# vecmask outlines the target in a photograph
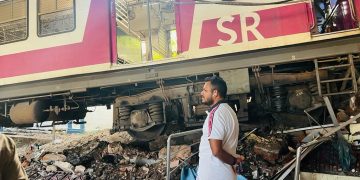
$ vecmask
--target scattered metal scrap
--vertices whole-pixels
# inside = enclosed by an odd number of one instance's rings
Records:
[[[301,145],[303,146],[298,147],[297,151],[297,155],[295,159],[294,159],[281,170],[278,173],[282,175],[276,177],[280,177],[275,179],[283,179],[288,176],[291,171],[296,167],[297,167],[296,173],[295,175],[295,179],[299,179],[298,175],[300,166],[300,161],[310,152],[318,145],[327,140],[329,140],[329,137],[343,128],[353,122],[359,118],[360,118],[360,113],[355,116],[351,118],[347,121],[343,123],[338,126],[333,128],[325,134],[320,138],[317,138],[307,144]]]

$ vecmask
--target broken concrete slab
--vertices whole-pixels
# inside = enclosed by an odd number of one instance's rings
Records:
[[[55,161],[53,165],[61,169],[62,171],[70,173],[74,173],[73,170],[74,167],[69,163],[67,162]]]
[[[49,153],[47,154],[46,154],[41,158],[41,162],[56,161],[64,161],[66,160],[66,156],[62,154]]]
[[[112,143],[119,142],[123,144],[128,144],[135,141],[135,140],[128,132],[124,131],[125,132],[117,132],[113,134],[106,136],[101,137],[99,140],[109,142],[107,143]]]
[[[84,174],[84,173],[86,169],[84,166],[80,165],[78,165],[77,167],[76,165],[74,172],[77,174],[82,174],[80,175]]]
[[[271,142],[273,143],[258,143],[254,145],[254,153],[260,156],[265,160],[273,164],[275,164],[278,159],[279,159],[280,155],[279,156],[280,152],[281,148],[282,148],[280,144],[276,142]]]
[[[172,159],[175,158],[184,160],[185,159],[191,156],[191,146],[185,145],[182,145],[178,146],[171,146],[170,150]],[[166,148],[164,148],[159,151],[159,155],[158,155],[160,159],[166,159],[166,155],[167,153]]]
[[[56,172],[57,171],[57,167],[53,165],[50,165],[46,167],[46,171],[49,172]]]
[[[126,166],[120,167],[119,171],[120,170],[122,172],[132,172],[134,168],[134,166],[132,165],[128,165]]]
[[[171,161],[170,162],[170,167],[171,169],[176,167],[179,166],[180,162],[180,161],[176,159]]]
[[[111,154],[115,154],[119,155],[122,154],[123,148],[121,145],[121,143],[117,143],[119,142],[116,143],[112,143],[108,144],[107,148],[105,150],[107,151],[103,153]]]

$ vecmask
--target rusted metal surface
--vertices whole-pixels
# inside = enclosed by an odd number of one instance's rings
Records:
[[[313,71],[312,72],[294,73],[272,73],[274,74],[268,73],[264,73],[260,75],[259,81],[265,86],[272,86],[274,81],[277,82],[282,82],[283,84],[290,83],[301,83],[309,81],[313,81],[316,77],[316,73],[317,72]],[[328,77],[328,72],[323,70],[319,70],[319,76],[323,79],[327,79]],[[257,87],[256,81],[254,76],[253,76],[251,77],[250,78],[250,83],[251,87]]]

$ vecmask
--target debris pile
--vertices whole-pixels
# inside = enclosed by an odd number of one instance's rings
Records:
[[[102,131],[97,133],[78,137],[73,139],[69,138],[58,144],[50,143],[38,146],[30,145],[26,150],[26,152],[20,155],[22,163],[30,179],[121,179],[161,179],[165,177],[166,173],[165,159],[166,157],[166,147],[158,152],[156,151],[150,152],[145,148],[139,145],[134,145],[132,137],[125,132],[121,132],[110,135],[108,131]],[[178,165],[180,159],[185,159],[190,152],[190,148],[186,146],[174,146],[172,151],[182,151],[178,157],[173,157],[172,162],[174,166]]]
[[[242,165],[242,169],[240,173],[244,176],[249,179],[269,179],[287,162],[293,157],[294,153],[290,151],[285,137],[280,137],[272,136],[264,137],[258,136],[254,134],[250,134],[244,142],[239,142],[238,154],[245,155],[246,159]]]

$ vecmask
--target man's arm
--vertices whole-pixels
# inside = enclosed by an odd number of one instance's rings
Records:
[[[21,165],[21,163],[16,152],[16,148],[15,144],[13,140],[5,136],[1,137],[2,141],[0,143],[0,147],[2,147],[2,150],[6,152],[6,153],[0,155],[4,155],[5,156],[0,158],[2,160],[6,160],[3,169],[0,169],[0,175],[2,174],[4,180],[8,179],[15,180],[28,180],[28,178],[25,171]]]
[[[230,165],[234,165],[239,163],[245,159],[243,156],[239,155],[239,157],[234,157],[230,154],[223,150],[222,145],[222,140],[213,139],[209,139],[209,142],[212,152],[213,155],[218,158],[225,163]]]

